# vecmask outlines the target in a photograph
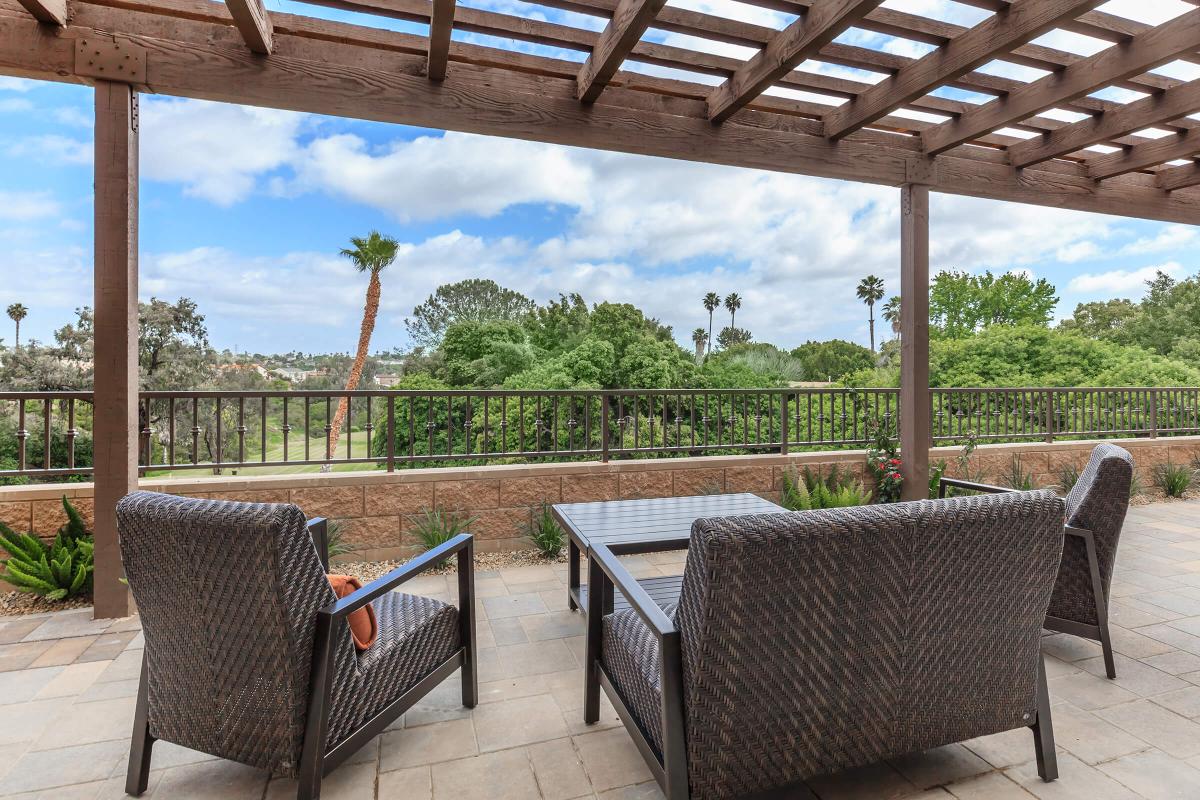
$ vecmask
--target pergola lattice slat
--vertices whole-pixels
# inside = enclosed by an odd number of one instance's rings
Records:
[[[429,45],[427,65],[427,74],[430,80],[441,81],[446,77],[449,58],[449,50],[456,5],[455,0],[433,0],[430,22]]]
[[[969,141],[982,134],[1002,127],[1104,87],[1114,82],[1159,67],[1200,46],[1200,9],[1187,13],[1134,37],[1125,45],[1114,45],[1060,71],[1042,78],[924,134],[923,138],[927,152],[936,154]]]
[[[262,0],[225,0],[237,28],[251,51],[260,54],[270,54],[272,47],[273,27]]]
[[[1089,173],[1095,180],[1104,180],[1178,159],[1188,158],[1200,153],[1200,132],[1191,131],[1181,134],[1171,135],[1143,144],[1139,144],[1124,150],[1094,158],[1088,161]]]
[[[1200,164],[1194,162],[1189,164],[1165,168],[1156,173],[1156,179],[1160,188],[1169,191],[1200,185]]]
[[[619,69],[621,64],[640,39],[661,8],[665,5],[666,0],[620,0],[611,20],[599,37],[588,59],[580,70],[578,77],[578,91],[580,102],[591,103],[596,101],[607,84]]]
[[[723,122],[776,82],[819,51],[879,4],[882,0],[828,0],[814,6],[806,13],[770,39],[763,49],[741,67],[709,96],[709,117],[715,122]]]
[[[68,17],[66,0],[20,0],[21,4],[40,22],[60,26],[65,26]]]
[[[951,40],[947,44],[912,63],[893,76],[877,84],[858,98],[831,112],[826,119],[826,133],[832,139],[842,138],[906,103],[981,66],[1005,51],[1030,40],[1053,28],[1059,21],[1099,4],[1096,0],[1015,0],[1004,12],[996,14]]]
[[[1014,167],[1022,167],[1073,152],[1104,141],[1117,138],[1139,130],[1200,111],[1200,81],[1194,81],[1135,101],[1125,106],[1047,133],[1040,139],[1033,139],[1008,147],[1010,162]]]

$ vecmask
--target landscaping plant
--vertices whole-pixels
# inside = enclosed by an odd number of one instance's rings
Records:
[[[327,520],[326,525],[328,547],[327,551],[330,558],[351,552],[351,548],[349,544],[345,539],[345,533],[343,523],[339,520]]]
[[[549,506],[544,502],[539,509],[533,513],[532,521],[527,524],[527,535],[545,558],[556,559],[561,552],[566,540],[566,534],[554,518]]]
[[[896,440],[892,437],[890,428],[885,424],[875,424],[871,431],[873,442],[867,453],[867,465],[875,484],[875,503],[891,503],[900,501],[902,480],[900,472],[901,461]]]
[[[1058,484],[1058,490],[1064,495],[1070,492],[1078,481],[1080,475],[1080,471],[1074,463],[1065,463],[1057,470]]]
[[[780,505],[790,511],[812,510],[812,499],[805,480],[799,478],[795,471],[790,468],[783,472],[780,501]]]
[[[941,478],[944,476],[948,466],[946,460],[939,460],[930,465],[929,487],[929,491],[928,495],[929,499],[938,499],[939,495]]]
[[[1012,489],[1020,491],[1028,491],[1034,488],[1033,474],[1024,469],[1022,458],[1019,454],[1013,454],[1008,471],[1001,476],[1002,484]]]
[[[467,517],[459,513],[425,508],[418,514],[413,516],[414,532],[423,551],[431,550],[460,534],[468,532],[470,525],[477,521],[478,517]],[[448,559],[438,564],[440,566],[450,563]]]
[[[1173,464],[1169,458],[1166,463],[1155,466],[1153,473],[1154,484],[1168,497],[1180,498],[1191,488],[1195,479],[1196,472],[1192,467]]]
[[[0,559],[1,577],[20,591],[36,594],[55,601],[91,591],[93,576],[93,538],[80,514],[64,496],[62,504],[69,520],[58,531],[52,544],[48,545],[31,533],[19,534],[0,522],[0,546],[9,556],[5,559]]]

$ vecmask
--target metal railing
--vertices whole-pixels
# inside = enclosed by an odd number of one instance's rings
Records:
[[[897,389],[792,388],[784,389],[626,390],[511,390],[236,392],[193,391],[141,393],[139,403],[141,473],[257,468],[274,471],[323,465],[370,465],[389,469],[447,464],[553,460],[584,460],[844,448],[867,445],[880,424],[895,432],[900,412]],[[947,444],[972,438],[985,442],[1200,433],[1200,388],[957,388],[930,390],[932,441]],[[0,477],[50,478],[90,474],[92,395],[86,392],[0,392]],[[332,424],[341,401],[349,404],[341,434],[335,437]]]

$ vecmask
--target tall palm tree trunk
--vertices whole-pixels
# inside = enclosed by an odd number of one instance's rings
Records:
[[[708,337],[707,342],[707,354],[711,355],[712,338],[713,320],[713,310],[709,309],[709,316]]]
[[[360,382],[376,320],[381,296],[381,283],[377,272],[372,272],[367,290],[363,317],[360,328],[360,335],[354,361],[346,385],[347,392],[356,389]],[[349,396],[340,399],[334,418],[326,457],[331,460],[336,453],[342,428],[346,421],[349,409]]]
[[[16,320],[15,325],[15,347],[18,348],[20,347],[20,320]]]
[[[874,318],[873,315],[873,302],[869,306],[869,326],[870,348],[872,352],[875,352]]]

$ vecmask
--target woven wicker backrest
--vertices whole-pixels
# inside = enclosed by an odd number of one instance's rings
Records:
[[[138,492],[123,498],[117,509],[122,559],[143,625],[149,681],[149,723],[152,736],[204,752],[290,775],[298,761],[308,698],[310,665],[316,610],[336,600],[305,527],[305,517],[297,506],[226,502]],[[351,647],[347,634],[339,646]]]
[[[1038,641],[1062,546],[1064,505],[1052,492],[1042,491],[833,510],[697,520],[693,528],[677,620],[682,638],[689,778],[695,799],[737,796],[861,764],[1029,724],[1034,713]]]
[[[1096,547],[1102,586],[1107,597],[1123,523],[1127,513],[1134,465],[1131,454],[1120,446],[1102,442],[1094,448],[1084,470],[1066,498],[1068,524],[1092,531]],[[1050,606],[1051,615],[1092,625],[1097,622],[1088,561],[1084,542],[1076,537],[1068,537],[1065,543],[1059,580]]]

